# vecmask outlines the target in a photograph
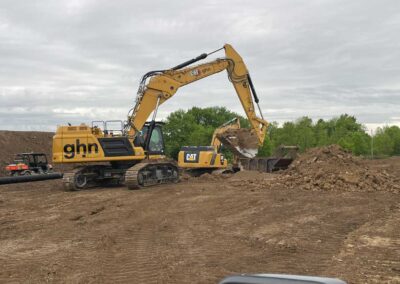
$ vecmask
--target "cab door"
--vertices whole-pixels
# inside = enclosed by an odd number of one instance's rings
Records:
[[[165,155],[165,147],[164,143],[163,134],[162,130],[160,126],[155,126],[152,132],[152,137],[151,135],[148,152],[151,155]]]

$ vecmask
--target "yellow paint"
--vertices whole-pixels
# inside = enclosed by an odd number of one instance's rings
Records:
[[[112,157],[105,157],[103,149],[102,149],[98,139],[105,137],[101,130],[91,128],[86,125],[81,125],[79,126],[62,126],[58,127],[55,135],[53,138],[53,162],[58,163],[72,163],[95,162],[121,161],[140,160],[145,159],[145,153],[142,147],[138,147],[134,146],[131,140],[129,140],[133,148],[135,155]],[[82,146],[78,154],[77,147],[77,141],[79,140],[79,144],[86,145],[86,154],[82,150]],[[150,155],[149,159],[160,159],[165,157],[162,155]],[[97,144],[97,153],[92,146],[92,152],[87,148],[91,145]],[[65,152],[65,146],[67,150],[71,150],[71,146],[67,147],[72,144],[75,148],[73,152],[69,151]]]
[[[227,168],[228,164],[226,159],[223,159],[224,163],[221,163],[221,158],[222,154],[217,154],[216,153],[216,150],[212,151],[200,151],[199,154],[199,159],[197,163],[189,162],[191,163],[185,163],[184,160],[184,151],[180,151],[178,155],[178,166],[181,168],[216,168],[220,169]],[[214,154],[216,155],[214,165],[211,165],[211,161]]]

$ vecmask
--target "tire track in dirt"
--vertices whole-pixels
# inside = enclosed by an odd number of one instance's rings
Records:
[[[124,236],[118,235],[114,236],[115,242],[123,244],[123,246],[119,248],[117,253],[113,254],[107,253],[105,259],[104,276],[110,281],[114,283],[127,283],[131,282],[140,283],[157,283],[157,273],[160,268],[159,264],[155,256],[157,253],[157,249],[150,237],[155,233],[150,230],[141,230],[135,231],[130,231],[128,236]],[[115,262],[115,258],[118,258],[118,262]]]
[[[108,196],[115,194],[99,189],[91,192],[65,193],[63,203],[58,206],[51,206],[51,200],[47,200],[48,204],[43,212],[37,208],[31,211],[30,217],[23,219],[25,224],[15,228],[21,231],[20,238],[22,259],[16,253],[19,249],[15,243],[11,245],[10,258],[6,256],[0,261],[6,265],[1,267],[10,275],[15,275],[15,268],[29,267],[34,270],[37,277],[42,280],[48,279],[47,274],[49,269],[42,269],[45,271],[39,271],[40,266],[47,263],[49,258],[53,259],[53,263],[61,262],[65,264],[65,270],[72,272],[65,278],[74,281],[90,281],[100,278],[104,271],[95,265],[83,273],[81,264],[95,264],[98,258],[108,266],[112,266],[115,262],[119,263],[112,272],[116,280],[127,283],[131,276],[138,276],[139,281],[142,277],[150,279],[146,270],[151,270],[152,264],[146,256],[145,250],[149,250],[146,240],[149,232],[137,232],[131,231],[132,235],[120,234],[127,225],[115,218],[118,213],[114,212],[123,201],[116,201]],[[63,218],[51,223],[56,227],[70,227],[69,231],[64,233],[47,230],[43,232],[39,229],[32,232],[30,241],[22,233],[22,229],[44,221],[42,216],[48,216],[49,212],[60,212],[64,211]],[[121,261],[117,260],[111,249],[113,237],[121,244]],[[130,200],[130,206],[135,207],[146,198],[154,198],[138,192],[135,199]],[[48,243],[54,244],[58,251],[57,254],[46,249],[45,245],[40,242],[40,238],[47,239]],[[67,248],[61,244],[71,241],[76,244],[75,248],[71,246]],[[18,194],[30,194],[28,192],[18,188]],[[135,192],[127,192],[123,190],[124,195],[135,195]],[[35,251],[35,255],[28,255],[29,250]],[[133,265],[129,265],[130,260],[138,261]],[[129,261],[125,265],[122,261],[124,257]],[[130,271],[124,278],[125,268]],[[127,219],[123,215],[119,216],[123,221]],[[33,197],[32,202],[37,204],[37,200]],[[137,271],[136,275],[132,275],[132,266],[134,272]],[[0,278],[5,281],[8,277],[5,273],[5,278]],[[112,234],[104,234],[107,230]],[[114,237],[112,232],[117,232]],[[58,258],[58,253],[63,256]]]
[[[162,244],[160,236],[158,235],[159,227],[157,215],[160,213],[160,208],[154,205],[154,199],[163,194],[158,193],[159,189],[153,187],[153,191],[148,190],[129,192],[135,197],[139,197],[139,200],[125,202],[122,209],[117,218],[113,217],[112,223],[115,224],[114,228],[104,235],[105,241],[97,242],[99,254],[95,257],[99,259],[100,273],[102,278],[115,283],[128,283],[132,282],[139,283],[160,283],[160,271],[163,267],[163,263]],[[126,210],[126,208],[132,208],[132,210]]]
[[[400,283],[400,229],[398,225],[400,218],[400,209],[399,205],[393,205],[386,212],[382,212],[381,217],[367,222],[364,225],[350,233],[344,242],[338,254],[334,256],[335,263],[330,269],[339,275],[344,275],[349,281],[349,283]]]

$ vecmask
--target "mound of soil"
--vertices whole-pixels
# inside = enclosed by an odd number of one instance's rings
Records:
[[[0,131],[0,176],[6,175],[5,166],[14,160],[15,154],[25,152],[38,152],[45,153],[50,163],[51,163],[52,142],[52,138],[55,133],[47,132],[37,132],[15,131]]]
[[[289,168],[284,175],[280,176],[280,180],[286,187],[293,188],[311,190],[330,190],[353,191],[363,191],[367,192],[376,191],[387,191],[395,193],[400,193],[399,178],[391,174],[384,170],[379,170],[368,167],[360,158],[354,156],[337,145],[333,145],[324,147],[311,149],[300,156]]]
[[[231,180],[241,180],[245,181],[252,180],[262,180],[267,179],[271,177],[271,175],[270,173],[266,173],[255,171],[246,170],[244,171],[239,171],[232,175]]]

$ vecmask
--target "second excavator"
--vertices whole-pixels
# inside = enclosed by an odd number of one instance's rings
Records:
[[[108,183],[125,183],[128,188],[132,189],[164,183],[171,183],[179,181],[179,171],[176,162],[169,160],[165,157],[164,142],[161,123],[156,122],[157,111],[161,104],[173,97],[179,88],[219,72],[226,70],[230,81],[233,85],[252,127],[252,133],[260,141],[264,140],[268,124],[263,118],[261,110],[258,104],[259,100],[256,93],[249,73],[240,55],[235,51],[231,45],[227,44],[222,48],[225,52],[225,57],[194,66],[190,65],[206,58],[212,53],[204,54],[169,69],[152,71],[147,73],[143,76],[138,89],[135,105],[129,113],[127,122],[122,125],[121,129],[110,129],[105,122],[101,126],[93,125],[59,126],[53,139],[53,163],[76,164],[75,169],[64,174],[63,182],[67,190],[79,190],[90,186]],[[260,117],[256,115],[255,103],[259,109]],[[153,112],[151,122],[146,121]]]
[[[187,171],[191,176],[198,176],[205,173],[211,173],[217,171],[228,171],[228,161],[221,152],[222,143],[217,136],[227,132],[228,130],[240,129],[240,119],[237,117],[226,122],[219,127],[215,129],[212,137],[210,146],[182,146],[178,155],[178,166],[182,169]]]

